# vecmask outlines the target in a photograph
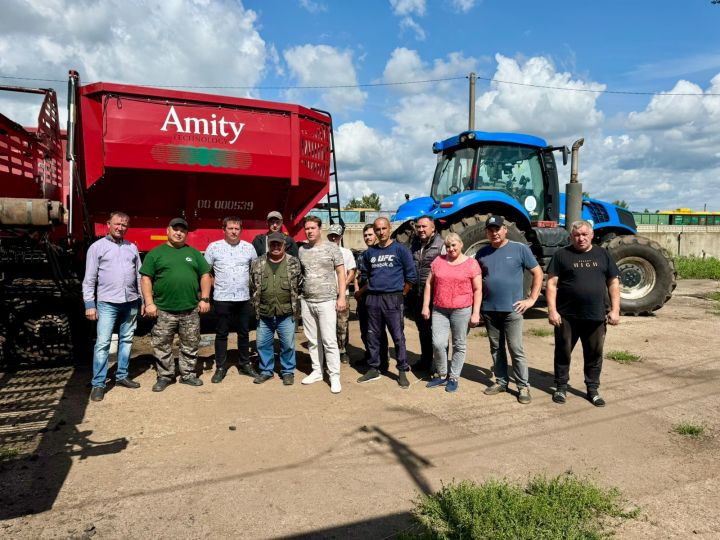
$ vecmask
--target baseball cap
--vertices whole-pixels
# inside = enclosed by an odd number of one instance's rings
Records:
[[[281,220],[283,220],[283,217],[281,213],[277,211],[273,211],[269,212],[266,219],[269,220],[275,218]]]
[[[267,236],[267,240],[268,244],[274,242],[280,242],[284,244],[285,242],[285,235],[279,232],[274,232]]]
[[[182,218],[174,218],[172,219],[171,219],[168,226],[170,227],[181,226],[185,228],[186,229],[190,229],[186,220]]]
[[[486,222],[485,227],[496,227],[501,228],[504,224],[504,219],[502,216],[498,215],[492,215]]]
[[[327,234],[328,236],[333,235],[343,236],[343,227],[339,224],[333,224],[328,227],[328,231]]]

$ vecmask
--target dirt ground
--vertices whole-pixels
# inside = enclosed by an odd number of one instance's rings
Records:
[[[295,386],[283,387],[278,377],[260,386],[232,368],[222,385],[211,385],[212,344],[202,348],[204,387],[196,388],[175,384],[159,395],[149,390],[155,380],[147,338],[138,338],[131,369],[142,389],[110,388],[103,403],[88,403],[90,368],[59,367],[0,374],[0,448],[19,450],[19,455],[0,464],[0,536],[19,538],[225,538],[389,538],[413,524],[409,513],[419,493],[435,491],[451,480],[503,478],[522,481],[538,473],[557,475],[568,471],[620,489],[641,517],[620,525],[618,538],[720,538],[718,483],[720,472],[720,402],[717,396],[720,371],[720,318],[702,294],[720,290],[719,282],[681,281],[671,302],[653,317],[623,318],[619,327],[609,329],[605,351],[626,350],[641,356],[641,362],[627,365],[605,361],[602,390],[608,406],[596,409],[584,397],[580,350],[574,357],[568,404],[551,403],[553,338],[533,336],[531,329],[548,327],[544,308],[532,309],[525,323],[525,344],[531,366],[532,404],[523,407],[510,393],[491,397],[482,394],[491,377],[487,339],[474,330],[458,393],[428,388],[413,374],[409,391],[401,391],[393,377],[359,386],[355,368],[343,366],[341,395],[331,395],[327,382],[304,387],[298,381],[310,368],[302,334],[298,334],[299,372]],[[694,440],[671,432],[679,421],[705,425],[705,435]],[[418,350],[417,332],[411,322],[406,329],[412,362]],[[351,324],[351,357],[362,355],[356,321]]]

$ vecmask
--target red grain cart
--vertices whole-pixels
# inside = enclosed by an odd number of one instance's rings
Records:
[[[234,214],[243,220],[243,239],[251,239],[266,228],[265,218],[270,210],[278,210],[283,214],[288,232],[295,236],[302,228],[302,219],[328,191],[332,156],[332,124],[328,114],[300,106],[264,101],[96,82],[80,88],[78,108],[78,168],[90,220],[101,234],[109,211],[120,209],[130,215],[132,227],[127,238],[136,242],[143,252],[165,240],[165,229],[171,217],[184,216],[191,227],[187,242],[203,251],[210,241],[223,237],[220,228],[223,217]]]

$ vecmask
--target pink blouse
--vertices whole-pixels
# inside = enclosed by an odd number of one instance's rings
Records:
[[[433,282],[434,296],[433,305],[437,307],[451,309],[464,308],[473,305],[473,292],[472,281],[475,276],[481,275],[481,270],[477,261],[469,256],[463,263],[456,265],[449,264],[446,256],[442,255],[435,258],[431,265],[431,270],[433,274]]]

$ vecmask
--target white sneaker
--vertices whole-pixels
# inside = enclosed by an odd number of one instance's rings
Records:
[[[335,377],[332,377],[330,381],[331,393],[336,394],[340,393],[342,389],[341,384],[339,378]]]
[[[301,382],[303,385],[307,385],[315,383],[323,380],[323,376],[321,372],[313,371],[311,373],[304,378],[303,378]]]

